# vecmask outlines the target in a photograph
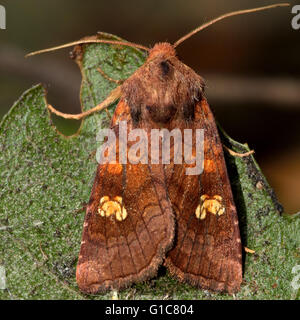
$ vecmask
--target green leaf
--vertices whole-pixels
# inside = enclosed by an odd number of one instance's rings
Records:
[[[6,275],[6,289],[0,289],[0,299],[109,299],[111,294],[91,296],[84,295],[76,288],[75,271],[80,244],[84,214],[84,210],[79,210],[88,202],[97,164],[95,160],[94,153],[97,147],[96,138],[97,129],[107,125],[108,118],[105,112],[90,117],[82,123],[79,134],[67,138],[57,132],[53,125],[46,107],[45,91],[41,85],[37,85],[23,94],[0,123],[0,284],[3,284],[4,268]],[[292,272],[292,268],[299,263],[299,216],[291,217],[280,216],[281,207],[252,156],[241,158],[230,156],[225,152],[233,190],[241,224],[242,237],[245,245],[254,250],[255,254],[246,254],[244,280],[241,290],[235,297],[241,299],[300,299],[296,281],[297,274]],[[144,53],[132,48],[99,44],[91,44],[75,49],[76,60],[80,67],[83,78],[81,90],[81,99],[83,110],[87,110],[102,101],[116,85],[104,77],[97,70],[98,66],[113,79],[125,79],[145,61]],[[162,267],[157,277],[142,284],[137,284],[120,293],[120,298],[133,299],[233,299],[228,294],[216,294],[200,290],[173,280]],[[247,146],[239,144],[228,137],[220,130],[224,145],[238,152],[244,152],[249,150]],[[107,34],[99,34],[100,38],[120,39]],[[291,284],[294,279],[294,290]]]

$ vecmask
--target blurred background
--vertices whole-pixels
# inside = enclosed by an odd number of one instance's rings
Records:
[[[178,47],[178,54],[182,61],[191,67],[205,79],[207,86],[206,95],[218,121],[230,136],[240,142],[246,142],[256,152],[255,156],[265,175],[277,194],[287,213],[294,213],[300,211],[300,37],[300,30],[294,30],[291,25],[292,18],[291,7],[284,7],[262,12],[229,18],[212,26],[191,38]],[[0,0],[0,4],[6,7],[7,23],[7,30],[0,30],[0,119],[26,89],[40,82],[48,89],[48,101],[62,111],[75,113],[79,112],[79,92],[81,77],[78,67],[69,57],[69,49],[25,59],[24,55],[32,51],[49,47],[76,40],[99,31],[115,34],[127,40],[149,46],[161,41],[175,42],[179,38],[202,23],[227,12],[275,3],[277,0],[224,0],[172,0],[148,1],[134,0],[86,1],[30,0],[23,1],[11,0]],[[75,132],[77,124],[66,127],[68,133]],[[292,7],[297,1],[290,1]]]

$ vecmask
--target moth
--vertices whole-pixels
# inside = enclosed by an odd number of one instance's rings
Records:
[[[115,101],[119,100],[110,125],[116,136],[116,162],[99,163],[86,212],[76,275],[78,286],[84,293],[96,293],[108,290],[119,290],[155,276],[160,265],[165,264],[171,275],[179,280],[204,289],[233,293],[239,291],[242,280],[242,249],[237,210],[234,202],[223,153],[223,149],[214,118],[204,93],[205,84],[201,77],[177,58],[175,48],[189,37],[217,21],[234,15],[262,10],[288,4],[278,4],[270,6],[233,12],[219,17],[197,28],[173,44],[167,43],[157,43],[152,49],[128,42],[104,40],[83,40],[54,48],[39,51],[33,54],[54,50],[69,46],[92,42],[107,43],[136,47],[149,52],[145,63],[106,98],[101,104],[90,110],[77,115],[68,115],[60,112],[49,105],[51,111],[66,118],[80,119],[105,108]],[[204,129],[204,158],[203,173],[187,176],[186,171],[190,164],[177,164],[172,156],[169,164],[152,163],[149,154],[138,154],[150,162],[124,163],[120,161],[119,147],[121,142],[119,131],[121,122],[127,122],[127,136],[132,129],[143,129],[146,133],[148,143],[151,148],[151,130],[164,128],[168,130],[179,129],[182,135],[187,128],[194,132],[198,129]],[[191,148],[194,155],[197,151],[196,138],[192,137]],[[170,146],[170,155],[174,154],[176,143],[174,139]]]

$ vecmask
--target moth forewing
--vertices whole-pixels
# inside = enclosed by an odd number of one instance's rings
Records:
[[[180,280],[205,289],[233,293],[239,290],[242,279],[242,251],[237,211],[234,203],[221,143],[213,116],[205,98],[195,105],[195,119],[191,126],[195,128],[204,128],[204,172],[198,176],[189,176],[179,179],[182,175],[183,168],[177,167],[168,182],[168,189],[172,204],[175,209],[177,226],[176,235],[176,241],[173,248],[168,254],[165,263],[173,276]],[[183,194],[179,196],[180,190],[184,190]]]
[[[95,293],[110,290],[117,290],[125,288],[134,283],[143,281],[155,276],[158,268],[162,263],[166,253],[171,247],[174,239],[175,225],[171,204],[167,195],[164,176],[161,165],[152,166],[147,164],[123,164],[119,162],[119,149],[118,122],[129,118],[129,107],[122,99],[117,106],[111,127],[114,128],[117,138],[117,159],[116,163],[99,164],[85,218],[81,245],[76,274],[77,282],[81,290],[87,293]],[[129,119],[128,124],[128,131],[132,127]]]

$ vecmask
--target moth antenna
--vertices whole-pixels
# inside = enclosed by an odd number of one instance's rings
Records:
[[[102,102],[95,107],[79,114],[69,114],[63,113],[57,110],[52,106],[49,103],[48,108],[52,113],[53,113],[57,115],[66,119],[80,120],[81,119],[91,114],[102,110],[106,108],[120,98],[122,93],[121,90],[121,86],[117,86],[114,90],[113,89],[107,98]]]
[[[277,4],[276,4],[260,7],[249,9],[235,11],[225,14],[222,15],[206,23],[205,23],[184,36],[175,42],[173,46],[175,48],[180,44],[195,34],[202,30],[219,21],[232,16],[261,11],[271,9],[277,7],[281,7],[290,6],[290,4],[288,3],[279,3]]]
[[[111,40],[107,40],[96,39],[92,40],[82,40],[76,41],[58,46],[41,50],[36,51],[30,53],[25,56],[26,58],[32,56],[48,52],[50,52],[69,47],[82,44],[97,43],[102,43],[111,44],[122,45],[130,47],[132,47],[144,50],[148,52],[150,51],[150,49],[142,45],[137,44],[129,42],[117,41]]]
[[[97,70],[105,79],[111,82],[113,82],[119,85],[121,85],[124,81],[125,80],[119,79],[114,79],[110,77],[99,67],[98,66]]]
[[[250,152],[240,153],[236,152],[233,150],[224,145],[223,146],[228,153],[233,156],[243,158],[241,157],[246,157],[252,154],[254,154],[255,151],[253,150],[248,151]]]

